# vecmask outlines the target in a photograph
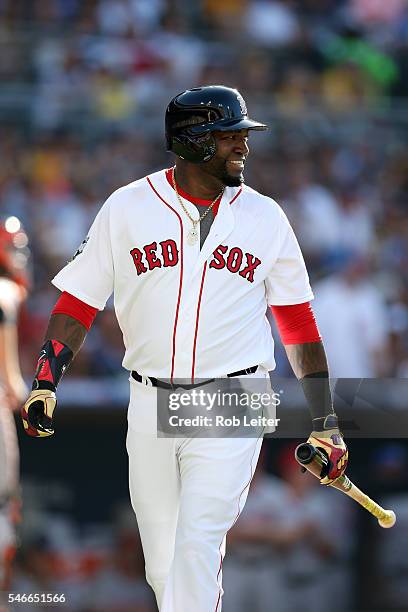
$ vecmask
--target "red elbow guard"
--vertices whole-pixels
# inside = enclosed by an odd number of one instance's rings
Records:
[[[89,331],[90,328],[98,311],[99,310],[85,303],[74,296],[67,292],[63,292],[56,303],[51,313],[52,314],[65,314],[77,320]]]
[[[277,325],[283,345],[298,344],[302,344],[312,342],[317,342],[321,341],[321,337],[317,325],[313,311],[310,302],[300,304],[280,306],[270,306]]]

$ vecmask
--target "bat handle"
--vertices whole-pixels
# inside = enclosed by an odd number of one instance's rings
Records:
[[[302,467],[302,471],[306,469],[320,479],[329,473],[329,460],[326,455],[309,443],[303,443],[298,445],[295,451],[295,458]]]

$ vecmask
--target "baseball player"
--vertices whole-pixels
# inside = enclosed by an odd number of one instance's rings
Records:
[[[26,296],[27,279],[25,270],[28,254],[28,240],[18,218],[11,216],[0,220],[0,467],[0,591],[10,587],[11,567],[16,548],[15,524],[19,516],[20,497],[19,490],[19,458],[17,438],[13,414],[13,410],[17,410],[28,393],[21,373],[18,355],[17,326],[17,317],[20,306]]]
[[[130,395],[127,444],[131,501],[137,518],[144,550],[147,580],[153,589],[161,612],[220,612],[222,593],[222,564],[227,533],[243,508],[260,451],[261,437],[156,437],[156,399],[159,392],[187,379],[186,388],[204,387],[209,380],[233,378],[269,380],[268,372],[275,367],[272,337],[265,315],[267,305],[272,306],[294,372],[301,381],[310,407],[314,427],[309,441],[324,447],[331,459],[331,469],[324,484],[343,473],[348,455],[332,407],[325,354],[309,301],[313,297],[301,252],[288,220],[276,202],[245,185],[243,173],[248,152],[248,135],[251,130],[266,130],[266,125],[250,119],[239,91],[219,85],[190,89],[174,97],[167,107],[165,121],[167,149],[176,155],[174,167],[151,174],[117,190],[106,201],[73,259],[51,281],[62,293],[53,310],[30,395],[21,412],[26,433],[39,437],[52,435],[57,384],[81,345],[98,310],[102,310],[113,291],[117,318],[124,336],[125,352],[123,365],[130,373]]]

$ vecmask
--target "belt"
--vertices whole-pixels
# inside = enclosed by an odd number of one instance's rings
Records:
[[[151,386],[164,389],[172,389],[180,387],[187,390],[191,389],[207,384],[214,382],[217,379],[213,378],[199,383],[193,384],[172,384],[158,379],[154,377],[149,377],[140,375],[137,371],[132,371],[131,375],[133,379],[140,383],[146,384],[147,386]],[[259,366],[257,365],[242,370],[227,374],[227,377],[232,377],[243,376],[255,373]]]

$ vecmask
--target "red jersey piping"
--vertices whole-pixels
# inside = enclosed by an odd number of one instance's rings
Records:
[[[205,276],[207,268],[207,262],[205,262],[203,270],[200,289],[197,307],[196,316],[195,334],[194,337],[193,349],[192,368],[191,379],[192,385],[194,382],[195,371],[196,351],[196,347],[198,331],[200,311],[201,305],[201,301],[204,283]]]
[[[183,278],[183,225],[182,220],[178,212],[167,202],[163,198],[153,185],[149,177],[146,177],[149,184],[155,194],[170,210],[176,214],[180,224],[180,271],[179,288],[174,322],[172,344],[171,373],[170,378],[170,382],[173,383],[176,346],[176,337],[181,297]]]

